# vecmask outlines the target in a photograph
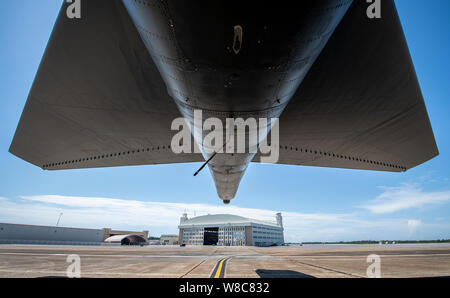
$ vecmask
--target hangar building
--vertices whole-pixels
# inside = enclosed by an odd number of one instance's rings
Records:
[[[99,245],[112,236],[124,236],[135,235],[141,237],[146,241],[148,237],[148,231],[137,232],[135,231],[127,231],[113,230],[109,228],[99,229],[76,228],[72,227],[48,226],[4,223],[0,223],[0,244],[34,244],[57,245]]]
[[[130,235],[117,235],[109,237],[103,241],[106,243],[112,243],[124,245],[145,245],[149,244],[147,240],[148,239],[146,239],[140,235],[132,234],[128,234]]]
[[[18,224],[0,223],[0,244],[48,244],[87,245],[96,245],[101,243],[104,233],[104,229],[96,229],[74,228],[50,226],[27,225],[23,224]]]
[[[179,233],[179,242],[183,244],[194,245],[213,245],[236,246],[263,246],[280,245],[284,244],[283,226],[281,213],[276,213],[276,223],[262,221],[229,214],[223,214],[199,216],[189,219],[186,213],[180,218]]]

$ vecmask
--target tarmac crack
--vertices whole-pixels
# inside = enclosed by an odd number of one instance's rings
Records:
[[[178,278],[183,278],[189,274],[194,270],[204,263],[205,262],[213,255],[218,251],[218,248],[215,248],[217,249],[208,256],[200,262],[192,267],[192,268],[185,273]]]

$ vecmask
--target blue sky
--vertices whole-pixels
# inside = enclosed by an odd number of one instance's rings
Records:
[[[448,55],[450,51],[449,23],[450,2],[446,0],[396,0],[397,6],[425,100],[441,156],[404,174],[307,167],[251,164],[243,179],[236,198],[229,207],[224,207],[218,197],[210,174],[206,170],[196,177],[192,176],[199,164],[161,165],[47,172],[25,162],[8,153],[9,146],[61,4],[60,0],[24,1],[3,0],[3,13],[0,19],[0,222],[40,224],[56,224],[60,211],[64,213],[60,224],[70,226],[148,229],[152,235],[175,232],[179,216],[186,209],[191,216],[209,213],[234,213],[273,221],[276,211],[282,211],[285,217],[287,241],[323,241],[373,239],[423,239],[450,238],[450,177],[449,164],[450,142],[448,135],[450,121],[448,115],[450,110],[449,91],[450,66]]]

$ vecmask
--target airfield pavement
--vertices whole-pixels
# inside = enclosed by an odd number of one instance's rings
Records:
[[[396,244],[394,245],[308,245],[259,248],[260,247],[170,246],[123,247],[117,246],[49,246],[27,245],[0,245],[0,278],[31,277],[65,277],[68,266],[67,257],[74,254],[80,257],[81,277],[168,278],[202,278],[219,277],[232,278],[285,277],[350,278],[367,277],[368,256],[374,254],[380,256],[380,269],[381,277],[450,277],[450,244],[418,244],[412,245]]]

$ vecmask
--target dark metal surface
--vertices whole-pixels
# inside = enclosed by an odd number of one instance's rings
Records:
[[[290,164],[401,172],[421,164],[438,155],[438,151],[422,95],[397,13],[393,1],[382,1],[382,18],[373,20],[366,17],[366,1],[356,1],[352,6],[292,99],[280,119],[280,164]]]
[[[171,96],[184,116],[198,132],[193,134],[199,144],[210,131],[204,131],[194,123],[194,110],[202,110],[204,119],[212,117],[220,118],[224,124],[226,118],[272,118],[279,117],[350,5],[353,0],[313,0],[276,2],[272,1],[260,1],[257,6],[249,2],[224,0],[208,1],[202,0],[180,1],[145,1],[123,0],[125,5],[149,52],[158,68]],[[254,154],[219,153],[208,165],[214,179],[219,197],[225,201],[229,201],[235,197],[241,179]],[[209,159],[212,153],[203,152],[205,159]],[[237,39],[240,46],[235,45]]]
[[[382,18],[373,20],[366,18],[366,1],[337,0],[263,1],[256,6],[240,1],[190,1],[122,0],[83,1],[83,19],[67,19],[63,5],[9,151],[17,156],[46,170],[204,161],[211,157],[210,153],[174,154],[170,147],[174,131],[170,130],[171,122],[182,115],[197,129],[193,122],[194,109],[202,109],[204,120],[209,117],[228,118],[280,117],[280,163],[319,166],[392,171],[403,171],[429,160],[438,153],[424,103],[393,1],[383,1]],[[240,181],[254,154],[218,154],[208,164],[215,181],[219,197],[227,201],[234,198]],[[198,142],[208,131],[195,134]]]
[[[174,154],[170,148],[172,136],[175,132],[171,131],[171,120],[181,116],[175,104],[167,93],[165,85],[120,1],[101,0],[103,1],[83,1],[83,19],[68,19],[65,14],[65,7],[62,8],[33,85],[10,149],[11,153],[46,170],[53,170],[150,164],[160,164],[186,162],[200,162],[204,161],[200,154]]]

